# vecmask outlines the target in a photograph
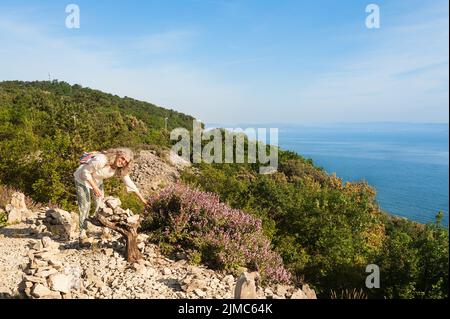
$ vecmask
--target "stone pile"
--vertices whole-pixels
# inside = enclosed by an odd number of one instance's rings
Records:
[[[78,236],[79,231],[78,220],[78,214],[71,212],[70,213],[62,209],[45,207],[33,213],[33,217],[29,217],[24,221],[29,225],[29,229],[32,234],[38,236],[51,236],[55,239],[67,241],[74,239]]]
[[[45,236],[40,240],[34,243],[28,253],[28,262],[25,266],[23,280],[19,288],[28,298],[35,299],[67,299],[72,298],[71,289],[80,287],[81,267],[64,267],[59,253],[58,244],[48,237]]]
[[[10,204],[6,204],[5,210],[8,216],[7,223],[10,224],[18,223],[24,221],[32,216],[33,212],[27,208],[25,201],[25,197],[23,193],[16,192],[12,194]]]
[[[70,213],[61,209],[55,208],[53,209],[47,209],[44,218],[43,223],[50,232],[55,235],[59,236],[59,239],[66,240],[72,239],[78,235],[78,215],[75,213]]]
[[[140,216],[134,213],[128,209],[124,210],[124,209],[120,207],[121,203],[120,199],[111,196],[104,199],[104,202],[100,203],[98,214],[103,216],[109,221],[118,225],[138,225]]]

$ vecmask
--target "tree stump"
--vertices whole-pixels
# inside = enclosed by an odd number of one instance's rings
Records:
[[[142,255],[138,248],[137,238],[138,234],[137,230],[140,223],[135,224],[131,224],[122,222],[115,223],[110,221],[104,216],[100,214],[97,214],[97,219],[99,223],[106,227],[118,232],[125,238],[126,242],[126,253],[125,257],[128,262],[132,263],[136,262],[142,258]]]

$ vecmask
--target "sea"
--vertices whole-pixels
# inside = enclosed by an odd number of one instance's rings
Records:
[[[278,144],[282,149],[294,151],[307,158],[311,158],[315,165],[323,168],[329,173],[334,173],[345,181],[366,181],[377,190],[377,202],[383,210],[389,213],[423,223],[434,222],[439,211],[444,213],[442,224],[448,228],[449,216],[449,124],[387,123],[341,123],[308,125],[267,123],[263,124],[224,124],[210,123],[205,127],[243,128],[278,128]],[[267,142],[271,142],[267,134]]]

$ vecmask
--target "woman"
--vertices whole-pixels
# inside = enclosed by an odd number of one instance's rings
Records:
[[[141,201],[145,204],[147,203],[132,180],[130,179],[129,174],[133,164],[133,152],[127,148],[118,148],[116,149],[110,149],[104,152],[95,153],[95,155],[85,163],[80,165],[74,174],[77,194],[77,198],[79,210],[80,240],[86,239],[86,232],[87,224],[86,219],[88,218],[91,205],[91,191],[93,191],[96,205],[95,211],[97,212],[100,201],[103,197],[103,180],[114,176],[119,177],[123,180],[126,186],[127,192],[134,192]]]

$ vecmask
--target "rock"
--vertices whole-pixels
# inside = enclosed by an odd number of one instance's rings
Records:
[[[202,269],[196,266],[188,266],[187,270],[189,274],[195,275],[196,274],[201,274],[202,270]]]
[[[105,198],[105,202],[108,207],[114,210],[118,207],[121,206],[121,202],[119,198],[111,197],[112,196]]]
[[[78,227],[78,216],[74,213],[70,213],[61,209],[56,208],[54,209],[50,209],[46,211],[46,222],[45,226],[47,226],[48,230],[54,234],[62,237],[60,238],[67,240],[77,235],[76,231]]]
[[[18,223],[34,215],[33,213],[27,209],[25,201],[25,194],[18,192],[12,193],[10,204],[7,204],[5,208],[8,215],[7,223],[10,224]]]
[[[130,209],[126,209],[125,212],[125,213],[127,216],[128,217],[134,216],[133,215],[133,214]]]
[[[179,291],[175,293],[178,298],[182,299],[186,299],[186,294],[183,292]]]
[[[48,265],[47,261],[38,259],[33,259],[30,263],[29,268],[32,269],[37,269],[39,268],[48,266]]]
[[[105,255],[109,257],[113,256],[114,252],[115,251],[111,248],[102,248],[101,250]]]
[[[49,265],[53,266],[56,269],[61,269],[63,266],[61,261],[55,256],[50,256],[47,261]]]
[[[290,299],[308,299],[306,295],[301,289],[297,289],[292,295]]]
[[[38,241],[32,245],[32,248],[37,251],[42,250],[43,248],[43,246],[42,241]]]
[[[33,297],[45,299],[61,299],[61,295],[59,292],[53,291],[52,291],[47,287],[39,283],[34,285],[31,291],[31,294]]]
[[[150,235],[144,234],[139,234],[137,237],[137,242],[139,243],[146,242],[148,240],[149,236]]]
[[[234,284],[235,279],[234,279],[233,275],[228,275],[224,277],[223,280],[226,284],[230,285],[230,286]]]
[[[279,295],[277,296],[285,297],[288,292],[289,288],[289,286],[278,284],[277,283],[275,290],[275,294]]]
[[[41,240],[43,248],[52,248],[56,246],[54,245],[58,245],[54,242],[53,242],[51,238],[47,236],[44,236]]]
[[[7,204],[5,207],[6,212],[9,213],[10,211],[14,209],[14,208],[11,204]]]
[[[302,290],[305,294],[308,299],[317,299],[317,298],[316,294],[314,290],[310,288],[308,284],[304,284],[302,287]]]
[[[163,275],[171,275],[172,273],[172,272],[169,268],[165,267],[164,267],[162,271]]]
[[[176,259],[179,260],[187,260],[188,256],[187,257],[186,253],[182,252],[177,252],[175,256]]]
[[[50,258],[54,257],[54,253],[56,253],[50,249],[52,248],[44,248],[44,249],[38,252],[34,253],[34,257],[40,259],[43,261],[47,262]]]
[[[40,225],[36,227],[36,231],[39,233],[42,233],[46,231],[47,229],[48,228],[44,225]]]
[[[31,292],[34,297],[39,298],[47,296],[51,294],[52,293],[50,289],[42,284],[38,283],[33,286],[32,292]]]
[[[113,214],[113,209],[109,208],[110,207],[106,207],[102,209],[104,210],[103,211],[105,215],[109,216]]]
[[[202,291],[204,290],[199,289],[195,289],[194,292],[197,296],[201,297],[205,297],[206,296],[206,292]]]
[[[102,229],[101,240],[106,241],[110,240],[112,238],[111,231],[109,228],[103,227]]]
[[[144,274],[146,268],[144,264],[140,263],[134,263],[132,267],[138,274]]]
[[[34,220],[36,216],[34,215],[36,214],[31,211],[27,209],[22,211],[22,221],[25,222],[29,223],[33,223]]]
[[[0,299],[5,299],[9,298],[12,294],[12,292],[9,288],[3,287],[0,286]]]
[[[263,288],[261,287],[257,287],[257,298],[260,299],[266,299],[265,293]]]
[[[86,232],[88,235],[89,236],[100,237],[103,231],[103,227],[102,227],[95,225],[89,221],[87,221],[87,227]]]
[[[15,208],[13,208],[9,211],[8,216],[7,223],[10,224],[18,223],[22,221],[22,211]]]
[[[33,276],[25,276],[24,280],[30,282],[35,283],[39,283],[45,285],[47,284],[46,280],[44,278]]]
[[[134,216],[127,217],[126,221],[128,221],[126,222],[133,225],[138,223],[140,216],[138,215],[132,215]]]
[[[25,201],[25,196],[24,194],[19,192],[14,192],[16,193],[13,193],[11,198],[11,202],[10,202],[12,207],[20,211],[24,210],[28,210],[27,209]]]
[[[188,293],[193,291],[196,289],[203,289],[207,286],[206,285],[205,281],[199,278],[192,278],[191,276],[187,276],[189,277],[184,278],[180,283],[182,290]]]
[[[38,269],[34,276],[39,277],[46,278],[54,274],[56,274],[59,272],[56,269],[47,267],[46,268],[40,269]]]
[[[264,291],[265,296],[269,298],[272,298],[273,296],[273,292],[270,288],[266,288]]]
[[[260,278],[259,272],[243,272],[237,281],[234,294],[234,299],[257,299],[257,294],[256,290],[257,288],[257,282]]]
[[[144,242],[140,242],[140,244],[139,242],[137,246],[138,248],[141,252],[144,252],[145,247],[145,243]]]
[[[56,275],[51,275],[48,280],[50,286],[52,290],[60,291],[61,292],[65,293],[69,293],[71,288],[71,279],[69,276],[62,274],[54,274]]]
[[[72,266],[68,266],[64,267],[63,274],[70,278],[70,285],[71,289],[80,289],[82,285],[82,277],[83,271],[82,267],[76,265]]]

